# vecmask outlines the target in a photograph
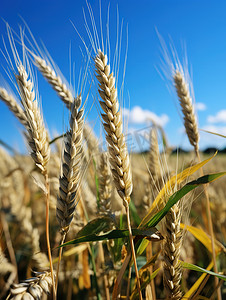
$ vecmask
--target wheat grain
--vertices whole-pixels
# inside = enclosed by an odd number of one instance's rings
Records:
[[[59,181],[60,188],[59,189],[59,195],[57,199],[57,209],[56,213],[59,224],[62,232],[65,233],[69,230],[69,226],[72,220],[75,207],[75,200],[79,185],[80,181],[80,174],[82,154],[82,147],[83,125],[83,108],[79,109],[81,102],[81,98],[79,95],[74,102],[71,109],[70,128],[66,135],[65,146],[63,158],[62,169],[62,175]]]
[[[31,300],[38,300],[42,298],[43,292],[48,295],[50,292],[52,286],[52,282],[51,275],[49,272],[35,272],[34,275],[36,276],[25,280],[25,281],[19,284],[13,284],[10,290],[10,296],[6,299],[11,299],[18,300],[16,299]]]

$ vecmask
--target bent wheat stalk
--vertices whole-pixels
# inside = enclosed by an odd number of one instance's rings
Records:
[[[52,277],[52,281],[54,282],[53,268],[52,261],[50,246],[49,231],[49,201],[50,193],[47,166],[50,156],[50,149],[48,140],[48,136],[41,113],[38,106],[37,99],[35,99],[35,95],[33,83],[31,79],[28,79],[28,75],[23,65],[19,64],[17,68],[19,75],[16,75],[16,79],[20,90],[21,101],[24,108],[24,113],[27,120],[27,124],[26,128],[27,130],[26,137],[31,150],[31,156],[35,162],[36,166],[39,168],[45,179],[46,191],[46,239],[51,272]],[[56,296],[55,291],[55,286],[53,283],[53,294],[55,300]]]
[[[103,124],[106,134],[106,139],[108,143],[108,149],[110,156],[110,163],[114,181],[118,193],[123,200],[123,204],[126,210],[128,228],[130,235],[129,234],[130,239],[131,249],[133,257],[137,280],[137,285],[140,299],[142,299],[138,269],[137,270],[136,258],[131,229],[129,213],[129,208],[130,196],[132,192],[132,180],[129,157],[123,132],[121,111],[119,109],[119,103],[117,97],[117,91],[115,87],[115,78],[111,72],[110,74],[110,67],[107,63],[107,56],[99,49],[95,59],[96,76],[99,82],[99,94],[103,101],[99,101],[104,113],[102,114]]]

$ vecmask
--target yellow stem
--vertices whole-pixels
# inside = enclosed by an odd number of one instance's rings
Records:
[[[49,184],[48,175],[46,172],[45,176],[46,194],[46,240],[48,252],[48,254],[50,265],[51,276],[53,285],[53,300],[56,300],[55,281],[54,278],[53,268],[51,252],[50,244],[49,233],[49,205],[50,189]]]
[[[151,258],[153,254],[152,251],[152,242],[149,242],[149,243],[146,249],[146,256],[148,262]],[[156,300],[155,290],[155,286],[154,279],[152,279],[150,284],[152,297],[153,300]],[[153,271],[153,266],[152,265],[148,268],[150,273],[151,275]]]
[[[104,282],[105,292],[106,296],[106,300],[110,300],[109,284],[108,283],[107,275],[106,274],[103,276]],[[105,261],[104,256],[103,245],[101,241],[99,244],[99,251],[101,264],[104,266],[105,265]]]
[[[58,282],[59,272],[60,264],[62,256],[63,247],[60,247],[59,252],[58,262],[56,276],[56,280],[55,284],[56,294],[57,296],[57,290]],[[61,246],[64,242],[66,237],[66,232],[64,232],[62,236],[62,239],[60,244]]]
[[[130,291],[130,287],[131,275],[131,271],[132,269],[130,265],[129,268],[128,277],[127,290],[126,299],[128,300],[131,298],[129,297]]]
[[[136,276],[137,282],[137,286],[139,295],[139,299],[142,300],[141,286],[140,285],[139,274],[137,266],[135,250],[133,240],[132,232],[130,222],[129,210],[129,206],[128,203],[126,207],[125,205],[127,219],[127,223],[129,232],[129,236],[131,248],[134,264]]]

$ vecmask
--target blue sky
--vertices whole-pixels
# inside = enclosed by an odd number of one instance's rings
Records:
[[[186,46],[189,68],[192,74],[195,97],[200,128],[214,131],[226,135],[226,95],[225,91],[226,81],[226,1],[177,0],[139,0],[126,0],[116,1],[110,1],[110,17],[111,65],[115,48],[117,21],[117,5],[118,7],[120,24],[123,19],[120,73],[122,74],[126,51],[127,31],[128,25],[128,47],[123,101],[126,131],[132,133],[148,127],[147,117],[154,118],[163,125],[171,145],[189,148],[189,143],[183,129],[183,123],[178,102],[173,87],[169,80],[161,77],[158,71],[161,67],[161,46],[156,31],[156,27],[168,47],[172,40],[181,61],[185,58],[184,44]],[[82,56],[85,51],[83,44],[72,24],[73,23],[89,47],[89,40],[84,26],[83,7],[90,25],[90,20],[85,0],[45,1],[12,1],[8,0],[1,3],[0,14],[0,34],[7,40],[5,21],[18,33],[18,24],[23,25],[20,15],[26,21],[39,44],[44,43],[51,56],[69,82],[70,80],[70,68],[69,49],[71,44],[71,55],[75,73],[75,84],[76,88],[80,70],[84,63]],[[55,131],[61,133],[65,131],[67,127],[68,113],[54,92],[41,76],[37,72],[40,98],[45,120],[51,133]],[[0,139],[24,152],[23,139],[21,133],[22,128],[3,103],[0,103]],[[98,102],[90,96],[87,101],[86,108],[86,116],[98,135],[100,127]],[[206,133],[201,133],[200,147],[213,146],[226,147],[226,140]],[[94,14],[99,32],[99,1],[90,1]],[[102,22],[105,29],[109,1],[102,0]],[[2,54],[0,60],[0,72],[5,81],[9,81],[4,71],[6,63]],[[136,145],[137,148],[148,146],[144,143]],[[120,89],[122,78],[120,74],[118,84]],[[0,40],[0,48],[3,49],[3,44]],[[133,135],[134,143],[138,142]]]

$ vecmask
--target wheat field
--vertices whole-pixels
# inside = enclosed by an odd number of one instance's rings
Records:
[[[142,153],[131,152],[128,145],[119,92],[118,76],[115,71],[121,66],[112,67],[107,47],[98,41],[97,30],[94,25],[94,36],[89,36],[88,42],[84,43],[87,58],[80,90],[74,91],[49,56],[38,47],[33,36],[29,44],[23,31],[20,36],[6,23],[8,42],[4,49],[13,88],[0,87],[0,98],[19,122],[29,154],[21,154],[2,140],[0,150],[0,216],[1,232],[0,255],[0,299],[100,299],[223,299],[226,295],[225,223],[226,209],[226,192],[225,187],[226,161],[225,154],[204,154],[199,149],[200,135],[198,125],[198,117],[195,111],[187,72],[179,61],[173,61],[169,69],[172,84],[181,107],[185,131],[193,150],[186,154],[173,150],[163,129],[153,121],[148,129],[148,150]],[[66,131],[52,136],[47,128],[43,112],[37,83],[39,76],[43,76],[55,92],[69,116]],[[86,105],[87,101],[96,101],[104,135],[97,138],[87,116]],[[95,90],[86,92],[85,84]]]

